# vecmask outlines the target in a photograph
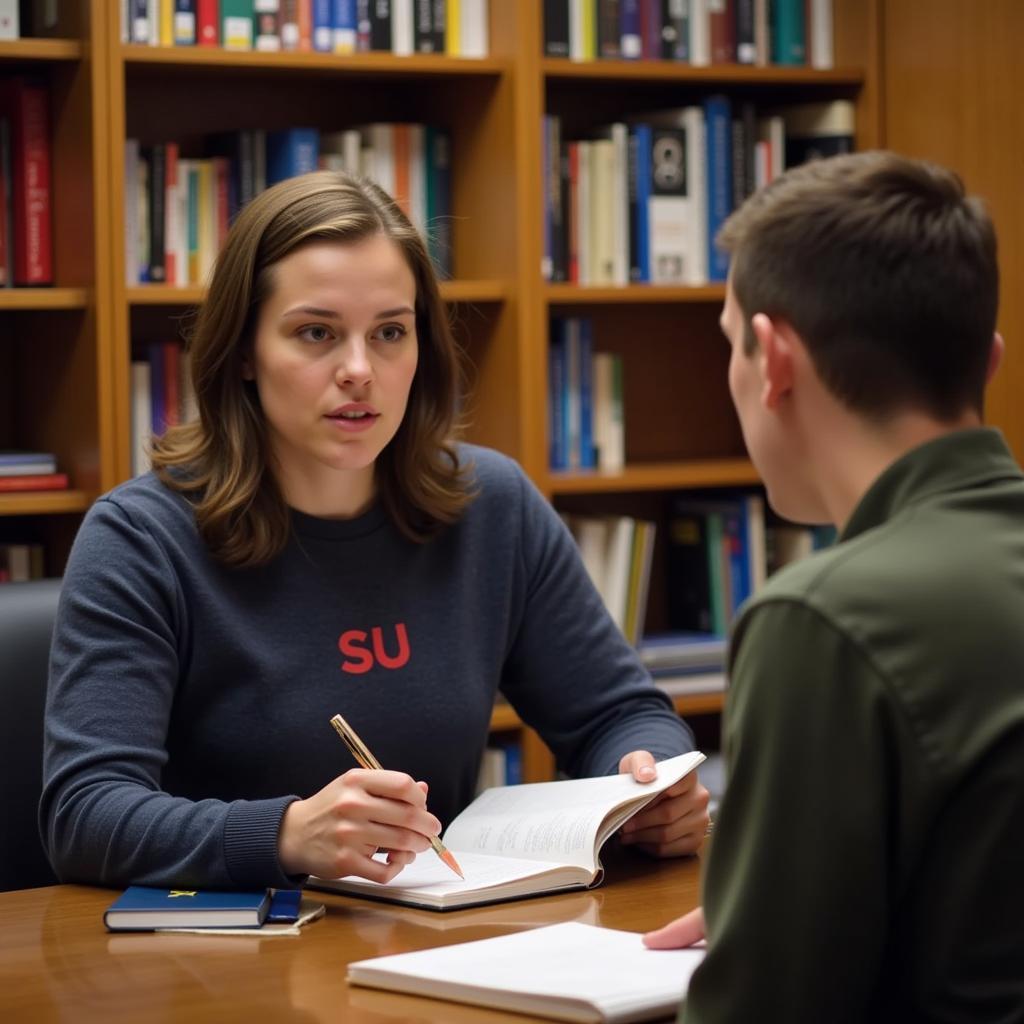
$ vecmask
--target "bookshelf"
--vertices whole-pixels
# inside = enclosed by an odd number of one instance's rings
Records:
[[[481,60],[424,55],[229,52],[201,47],[149,47],[121,43],[117,5],[104,0],[80,0],[67,6],[56,37],[0,43],[0,72],[29,69],[48,80],[52,98],[56,287],[0,293],[0,446],[56,450],[75,488],[59,494],[0,496],[0,540],[32,539],[47,542],[55,574],[60,571],[80,516],[96,495],[129,477],[131,470],[130,362],[133,344],[176,338],[181,317],[202,299],[202,288],[125,283],[124,141],[179,141],[183,154],[198,153],[202,137],[225,130],[285,128],[301,123],[329,131],[380,119],[428,122],[449,130],[452,140],[454,270],[442,288],[469,361],[468,438],[512,454],[559,509],[617,508],[641,512],[672,490],[756,484],[725,387],[727,352],[716,323],[725,288],[719,283],[695,288],[640,286],[588,288],[542,281],[542,114],[556,113],[583,130],[644,111],[694,103],[713,91],[771,104],[848,97],[856,102],[858,148],[881,142],[881,0],[835,0],[836,71],[725,65],[697,68],[660,62],[603,61],[583,63],[543,58],[542,0],[494,0],[490,6],[490,56]],[[547,325],[551,314],[593,316],[596,349],[620,353],[625,364],[626,466],[620,474],[555,473],[548,470]],[[550,777],[551,757],[508,707],[498,706],[491,728],[521,736],[525,780]],[[720,709],[720,691],[674,698],[686,715]]]
[[[24,76],[45,86],[49,101],[53,286],[0,288],[0,447],[56,452],[59,469],[69,475],[71,490],[0,494],[0,543],[42,543],[46,549],[46,573],[60,573],[80,518],[97,494],[117,480],[112,470],[116,445],[115,422],[109,402],[115,364],[109,346],[111,310],[103,273],[110,257],[107,174],[112,145],[108,132],[107,59],[109,40],[104,0],[61,5],[53,38],[25,38],[0,42],[0,76]]]

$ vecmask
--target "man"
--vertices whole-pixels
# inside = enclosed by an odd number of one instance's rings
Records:
[[[732,638],[726,732],[729,779],[704,880],[704,907],[645,938],[654,948],[690,944],[707,932],[709,953],[692,981],[681,1019],[690,1022],[1007,1022],[1024,1020],[1024,478],[998,432],[982,427],[982,393],[1004,350],[995,328],[998,288],[995,232],[980,202],[966,197],[956,175],[931,165],[877,152],[821,160],[787,172],[733,214],[718,239],[733,257],[721,326],[732,348],[728,382],[749,451],[776,511],[794,522],[837,524],[839,544],[776,575],[740,615]]]

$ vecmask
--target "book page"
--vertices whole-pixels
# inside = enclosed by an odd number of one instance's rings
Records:
[[[622,774],[603,777],[493,788],[486,791],[453,821],[444,834],[443,841],[459,859],[471,852],[501,857],[544,860],[575,865],[591,873],[596,872],[599,848],[608,834],[629,817],[630,813],[618,814],[606,828],[606,819],[618,808],[641,806],[675,783],[705,759],[703,754],[692,752],[659,763],[656,781],[645,784],[637,783],[631,776]]]
[[[487,939],[350,963],[349,982],[486,1005],[569,1018],[568,1008],[595,1007],[606,1019],[641,1019],[633,1015],[645,1009],[644,1020],[658,1008],[665,1014],[674,1013],[687,990],[690,978],[705,955],[705,949],[650,950],[643,946],[640,934],[569,922]]]
[[[465,880],[459,878],[430,850],[420,854],[389,883],[383,884],[356,876],[347,876],[337,880],[348,890],[362,889],[368,893],[392,896],[406,894],[421,896],[442,897],[462,893],[471,893],[561,869],[563,865],[534,860],[503,858],[470,853],[460,853],[457,858],[465,876]],[[331,885],[330,880],[317,880],[312,883]],[[383,861],[384,855],[379,853],[376,858]]]

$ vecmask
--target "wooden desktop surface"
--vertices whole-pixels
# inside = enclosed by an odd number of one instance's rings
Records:
[[[599,889],[444,913],[416,910],[324,893],[309,893],[326,904],[327,916],[305,927],[300,935],[277,937],[108,933],[102,923],[102,912],[118,894],[110,890],[73,885],[0,893],[0,1021],[151,1022],[314,1022],[490,1024],[522,1022],[526,1017],[346,985],[346,963],[364,958],[494,936],[567,919],[633,931],[648,931],[698,904],[699,861],[692,858],[661,862],[620,850],[605,851],[606,882]]]

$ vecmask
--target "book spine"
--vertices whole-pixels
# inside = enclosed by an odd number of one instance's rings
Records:
[[[569,57],[569,5],[568,0],[544,0],[544,52],[546,57],[563,58]]]
[[[753,65],[757,63],[757,52],[755,28],[755,0],[735,0],[736,52],[736,59],[738,63],[745,65]]]
[[[368,49],[372,51],[390,51],[392,47],[392,0],[371,0],[368,7],[369,23],[369,42]]]
[[[155,283],[166,283],[166,248],[165,243],[166,199],[166,166],[167,160],[165,143],[157,143],[151,147],[149,157],[150,170],[149,183],[149,281]]]
[[[805,34],[806,29],[804,0],[771,0],[771,14],[773,19],[772,48],[772,63],[780,65],[795,66],[805,65],[806,59]]]
[[[276,52],[281,50],[280,23],[280,0],[254,0],[253,27],[254,49],[263,52]]]
[[[565,426],[565,321],[555,317],[550,323],[548,356],[549,414],[549,465],[552,470],[563,470],[568,468],[567,442]]]
[[[14,283],[18,285],[43,285],[52,283],[51,201],[50,190],[50,147],[48,117],[48,95],[45,87],[16,78],[9,86],[10,105],[7,109],[12,126],[12,194],[14,250]]]
[[[315,52],[332,52],[334,44],[334,13],[332,0],[312,0],[311,14],[312,34],[312,47]]]
[[[661,37],[662,29],[662,15],[661,0],[640,0],[641,20],[641,47],[643,59],[655,60],[661,57],[662,41]]]
[[[394,54],[402,56],[411,55],[415,50],[413,0],[392,0],[391,49]]]
[[[197,41],[200,46],[216,47],[220,45],[220,29],[218,0],[197,0],[197,22],[196,27]]]
[[[708,276],[711,281],[725,282],[728,271],[728,257],[716,247],[715,236],[731,212],[731,116],[729,99],[723,96],[713,96],[705,100],[708,207],[708,223],[707,244]]]
[[[173,23],[173,44],[179,46],[191,46],[196,44],[196,0],[174,0],[175,4]]]
[[[733,0],[708,0],[709,32],[712,64],[733,63],[736,59],[735,6]]]
[[[13,254],[12,197],[13,193],[12,178],[12,163],[10,121],[7,116],[0,116],[0,287],[12,287],[14,282],[12,259]]]
[[[280,35],[280,49],[287,51],[297,51],[299,47],[300,34],[299,19],[299,0],[281,0],[279,31]]]
[[[579,357],[579,392],[580,446],[579,464],[581,469],[592,469],[596,467],[596,455],[593,436],[594,429],[593,414],[593,360],[592,323],[590,318],[577,318]]]
[[[605,59],[617,59],[621,57],[620,8],[619,0],[597,0],[597,49],[598,57]]]
[[[691,231],[691,206],[687,193],[686,166],[686,134],[682,128],[657,128],[652,129],[650,140],[649,192],[647,206],[647,245],[649,281],[659,284],[682,284],[686,277],[686,241]]]
[[[640,0],[620,0],[620,53],[622,58],[632,60],[640,59],[643,55],[642,48]]]
[[[221,30],[222,45],[224,49],[246,51],[253,49],[253,39],[254,11],[253,0],[220,0]]]
[[[52,473],[12,476],[0,476],[0,492],[13,492],[66,489],[69,484],[68,476],[64,473]]]
[[[688,0],[662,0],[662,42],[661,55],[663,59],[684,62],[689,61],[689,17]]]

